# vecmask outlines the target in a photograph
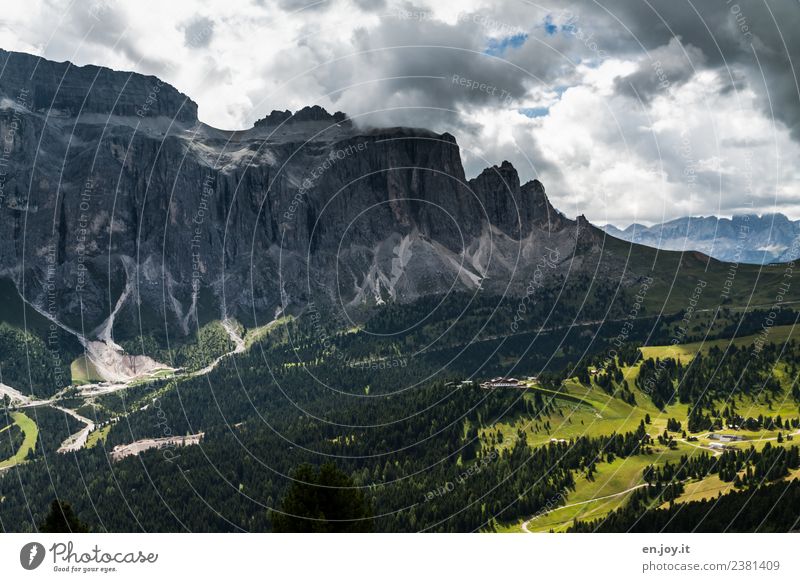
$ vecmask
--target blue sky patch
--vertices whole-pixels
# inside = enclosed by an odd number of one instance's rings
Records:
[[[491,56],[500,56],[504,54],[509,47],[515,49],[520,47],[525,43],[528,38],[528,33],[521,32],[517,34],[499,39],[491,38],[488,41],[488,45],[484,53]]]
[[[544,17],[543,25],[544,31],[548,36],[552,36],[556,34],[560,31],[565,34],[569,35],[573,35],[577,34],[578,28],[576,21],[572,18],[563,24],[559,25],[554,22],[552,15],[548,15]]]
[[[522,108],[518,109],[519,113],[526,116],[530,118],[545,117],[549,112],[549,107],[534,107],[532,108]]]
[[[554,23],[551,15],[547,15],[544,20],[544,29],[547,35],[551,36],[556,34],[558,30],[558,26]]]
[[[562,25],[560,30],[566,34],[577,34],[578,30],[577,24],[571,21],[567,23]]]

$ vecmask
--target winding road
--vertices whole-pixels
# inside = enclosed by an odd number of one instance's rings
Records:
[[[86,444],[89,434],[95,429],[95,425],[93,421],[84,417],[73,410],[57,406],[53,407],[73,417],[86,425],[83,429],[67,438],[61,445],[56,452],[63,453],[73,452],[81,449]]]

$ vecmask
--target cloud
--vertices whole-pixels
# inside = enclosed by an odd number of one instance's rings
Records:
[[[800,12],[796,2],[765,2],[761,0],[743,0],[736,2],[695,2],[691,4],[672,0],[652,0],[647,3],[634,3],[621,0],[606,0],[600,6],[588,1],[579,3],[581,11],[586,13],[586,18],[619,19],[617,26],[608,29],[608,34],[624,32],[629,47],[638,47],[642,53],[666,46],[675,37],[680,37],[684,45],[695,47],[702,53],[708,67],[716,69],[733,80],[738,75],[744,75],[748,83],[759,92],[759,107],[768,115],[774,115],[790,129],[795,139],[800,139],[800,95],[797,65],[800,60],[800,37],[794,33],[800,26]]]
[[[213,36],[214,28],[214,23],[210,18],[198,16],[182,24],[180,28],[184,33],[184,45],[190,48],[205,48],[209,45]]]
[[[657,94],[673,89],[691,79],[697,70],[703,68],[705,60],[703,53],[698,49],[690,45],[683,45],[679,37],[672,37],[667,45],[659,47],[647,52],[645,57],[641,59],[635,72],[617,79],[615,83],[619,92],[644,101],[648,101]]]
[[[385,0],[354,0],[354,3],[362,10],[371,12],[374,11],[381,11],[385,9],[387,4]]]
[[[278,4],[281,9],[292,12],[313,11],[320,11],[329,9],[330,4],[329,0],[279,0]]]
[[[312,103],[351,114],[360,124],[423,126],[457,136],[469,177],[506,158],[516,165],[523,180],[539,176],[555,204],[571,215],[583,213],[596,222],[657,222],[689,213],[730,215],[752,205],[752,211],[781,211],[800,218],[800,176],[793,160],[800,159],[800,104],[796,65],[800,60],[800,12],[794,2],[714,2],[575,0],[547,8],[516,0],[464,0],[454,4],[423,0],[268,0],[246,3],[205,0],[179,3],[145,0],[132,3],[33,0],[4,7],[0,46],[82,64],[91,63],[160,76],[197,101],[201,120],[226,130],[247,127],[273,109],[296,109]]]

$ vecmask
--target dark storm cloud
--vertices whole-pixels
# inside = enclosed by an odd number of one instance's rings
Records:
[[[46,45],[45,56],[53,55],[74,54],[76,46],[81,47],[91,56],[93,45],[104,49],[110,49],[123,54],[138,65],[137,70],[155,73],[163,69],[164,61],[150,56],[136,46],[135,35],[128,30],[127,19],[122,8],[110,2],[83,3],[70,4],[66,9],[57,3],[49,4],[54,15],[65,11],[59,30],[60,35],[54,35]],[[97,58],[93,61],[102,62],[102,58]]]
[[[446,25],[426,17],[426,11],[408,4],[386,20],[360,44],[378,45],[417,43],[468,47],[478,52],[486,50],[491,38],[501,41],[519,32],[529,33],[530,37],[520,49],[507,51],[503,56],[527,72],[518,72],[518,81],[511,79],[513,66],[501,71],[475,57],[447,55],[441,49],[429,52],[424,68],[430,71],[462,69],[482,74],[514,91],[521,89],[524,83],[541,84],[568,83],[573,64],[607,58],[637,59],[641,61],[638,71],[616,82],[619,93],[647,100],[668,86],[676,87],[690,79],[696,72],[709,68],[719,71],[722,83],[721,92],[751,88],[759,94],[763,111],[788,125],[795,139],[800,140],[800,94],[797,70],[800,54],[800,4],[794,1],[730,0],[689,1],[685,0],[650,0],[646,2],[623,0],[580,0],[546,9],[538,5],[513,0],[493,5],[491,12],[462,14],[455,26]],[[487,102],[486,95],[476,94],[453,95],[439,86],[398,82],[393,87],[428,104],[441,103],[445,108],[460,102]],[[411,57],[405,67],[402,62],[388,63],[390,70],[401,72],[415,70],[420,61]],[[406,22],[395,16],[404,13],[410,15]]]
[[[363,110],[367,103],[382,104],[402,101],[413,106],[455,109],[459,105],[527,105],[521,101],[532,87],[544,89],[571,85],[577,64],[609,58],[639,59],[639,70],[617,81],[618,93],[647,100],[667,87],[678,87],[698,72],[710,67],[721,71],[722,92],[751,86],[762,95],[763,108],[768,111],[771,101],[775,116],[795,130],[796,138],[800,104],[787,53],[800,59],[797,36],[787,34],[795,22],[800,28],[800,8],[796,3],[769,4],[717,1],[692,4],[683,0],[654,0],[650,3],[610,0],[599,4],[589,0],[562,5],[550,10],[523,2],[512,1],[493,6],[485,12],[462,13],[454,25],[435,20],[431,13],[410,3],[393,5],[378,26],[354,36],[352,47],[365,55],[326,66],[315,75],[341,104]],[[374,76],[393,79],[360,86],[357,95],[341,88],[364,80],[366,70]],[[787,33],[785,50],[769,10]],[[507,46],[498,61],[490,59],[491,46]],[[521,44],[507,42],[512,38],[525,38]],[[768,82],[762,81],[759,61]],[[316,39],[308,39],[306,46],[313,47]],[[751,44],[757,48],[757,61]]]
[[[701,51],[706,65],[719,71],[731,87],[742,88],[742,78],[760,95],[762,107],[767,115],[773,115],[789,127],[795,139],[800,140],[800,93],[797,80],[800,57],[800,35],[795,34],[800,28],[800,3],[793,1],[739,0],[717,0],[702,2],[683,0],[651,0],[647,3],[618,0],[606,0],[599,5],[589,1],[574,4],[576,11],[585,15],[584,22],[595,21],[600,44],[610,37],[623,38],[631,55],[638,53],[648,61],[648,54],[668,45],[674,37],[679,36],[684,46],[691,46]],[[630,81],[646,81],[642,89],[647,91],[646,62],[639,77]],[[618,86],[625,92],[625,85],[622,80]],[[685,81],[685,74],[678,77]]]
[[[688,207],[680,196],[687,162],[679,152],[681,120],[665,117],[685,114],[698,174],[696,198],[721,196],[716,174],[725,174],[724,185],[740,188],[748,166],[741,152],[752,152],[760,167],[773,166],[767,143],[786,145],[783,131],[773,132],[753,104],[789,127],[800,142],[800,102],[793,63],[800,59],[800,3],[766,0],[559,0],[547,4],[525,0],[494,0],[469,10],[454,2],[444,10],[427,0],[251,0],[269,8],[261,15],[208,5],[191,21],[192,11],[158,33],[135,3],[44,1],[60,19],[55,34],[41,22],[26,46],[41,46],[48,59],[104,63],[121,54],[112,64],[174,80],[179,77],[213,115],[208,121],[229,124],[259,118],[275,108],[297,108],[314,103],[346,112],[362,124],[415,126],[454,133],[462,147],[467,174],[473,176],[485,166],[508,158],[526,179],[543,171],[550,193],[566,192],[576,211],[599,212],[593,190],[595,184],[609,184],[609,211],[617,218],[641,211],[650,216],[658,211],[634,203],[623,191],[640,189],[640,177],[652,188],[663,188],[664,213],[673,206]],[[762,197],[768,190],[794,195],[790,168],[776,163],[772,178],[756,181],[752,192]],[[672,97],[656,106],[647,103],[663,91]],[[723,127],[723,152],[713,128]],[[228,19],[237,26],[212,28]],[[212,46],[215,50],[185,51],[189,48]],[[724,204],[739,204],[727,192]],[[698,72],[704,77],[687,87]],[[543,166],[543,159],[561,167]]]
[[[667,45],[648,51],[648,58],[643,61],[636,72],[616,80],[617,91],[647,102],[654,96],[691,79],[695,72],[704,65],[705,57],[701,51],[690,45],[686,46],[681,43],[679,37],[674,37]]]
[[[387,12],[376,28],[356,32],[345,52],[356,53],[321,67],[313,74],[341,109],[356,113],[387,107],[408,106],[414,108],[371,115],[373,122],[421,125],[435,117],[458,123],[454,111],[464,106],[494,106],[506,109],[525,106],[524,98],[532,86],[547,87],[548,80],[563,76],[562,68],[572,69],[572,65],[552,47],[553,41],[543,45],[537,38],[519,36],[526,31],[495,14],[464,14],[452,25],[434,19],[424,10],[407,3]],[[300,45],[313,51],[318,41],[312,36]],[[491,46],[507,46],[501,55],[490,54]],[[513,42],[505,42],[508,38],[525,39]],[[432,108],[427,112],[416,108]]]
[[[310,52],[319,65],[312,74],[323,95],[327,95],[339,110],[345,111],[361,125],[397,125],[422,127],[457,134],[464,156],[464,164],[468,175],[474,175],[487,166],[508,159],[527,177],[538,175],[543,169],[556,170],[547,163],[535,136],[521,125],[514,133],[514,140],[491,152],[489,159],[483,160],[470,146],[485,150],[489,145],[480,141],[481,125],[468,115],[480,107],[513,112],[528,105],[527,98],[533,88],[555,92],[555,87],[548,87],[549,81],[573,71],[574,65],[558,51],[570,43],[565,39],[540,40],[545,36],[544,28],[537,28],[547,13],[528,14],[528,20],[507,18],[504,14],[494,12],[462,13],[454,23],[435,19],[429,10],[404,2],[381,12],[382,19],[376,27],[357,30],[347,42],[334,50],[319,35],[309,35],[298,43],[297,50]],[[499,46],[505,47],[500,55],[494,49]]]

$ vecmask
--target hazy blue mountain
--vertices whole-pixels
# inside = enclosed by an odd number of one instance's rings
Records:
[[[608,234],[620,239],[667,250],[695,250],[724,261],[758,264],[764,264],[794,260],[800,256],[800,221],[792,221],[781,213],[761,215],[739,215],[732,218],[702,217],[684,217],[648,227],[641,224],[632,224],[623,230],[609,224],[602,227]]]

